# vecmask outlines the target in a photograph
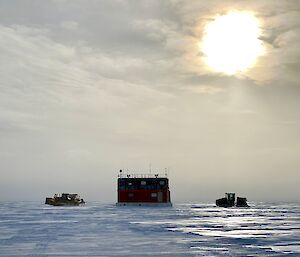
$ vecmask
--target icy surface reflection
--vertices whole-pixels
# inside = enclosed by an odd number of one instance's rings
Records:
[[[2,202],[0,206],[0,256],[114,256],[252,256],[300,256],[300,204],[276,204],[252,203],[252,208],[246,209],[229,208],[225,209],[205,204],[179,204],[172,207],[159,208],[143,207],[117,207],[112,204],[89,203],[84,207],[57,207],[47,206],[40,203],[30,203]]]

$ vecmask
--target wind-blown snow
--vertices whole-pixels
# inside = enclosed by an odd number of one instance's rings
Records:
[[[172,207],[118,207],[112,204],[89,203],[83,207],[54,207],[36,203],[2,202],[0,206],[0,257],[12,256],[19,257],[28,256],[32,257],[57,256],[159,256],[296,256],[300,256],[300,204],[277,204],[251,203],[252,207],[248,209],[229,208],[225,209],[206,204],[176,204]]]

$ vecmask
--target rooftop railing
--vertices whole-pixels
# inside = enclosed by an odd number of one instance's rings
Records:
[[[119,172],[118,177],[119,178],[167,178],[168,176],[168,174],[166,173],[162,174],[164,173],[150,173],[146,174],[136,173],[127,173]]]

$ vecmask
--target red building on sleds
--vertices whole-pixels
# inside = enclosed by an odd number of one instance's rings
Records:
[[[144,205],[157,206],[172,206],[170,197],[169,182],[167,175],[153,174],[123,174],[121,169],[118,178],[118,200],[117,205],[123,205],[121,206],[130,205],[136,205],[140,206]]]

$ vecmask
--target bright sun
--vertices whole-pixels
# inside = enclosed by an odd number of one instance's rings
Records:
[[[204,35],[203,40],[200,45],[204,54],[205,61],[209,67],[216,71],[231,75],[239,72],[243,72],[252,67],[253,67],[256,61],[257,57],[263,54],[264,50],[261,40],[259,40],[260,32],[259,23],[256,17],[252,14],[248,12],[232,12],[225,15],[217,17],[215,20],[207,24]]]

